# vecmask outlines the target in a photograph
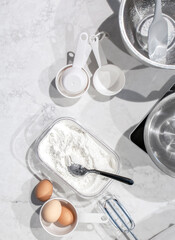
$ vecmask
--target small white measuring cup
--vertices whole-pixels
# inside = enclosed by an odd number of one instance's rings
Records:
[[[66,199],[60,198],[52,198],[45,202],[41,208],[39,216],[40,220],[40,222],[45,231],[49,233],[49,234],[53,236],[60,237],[66,236],[71,233],[75,230],[79,222],[82,223],[105,223],[109,221],[109,219],[107,215],[103,213],[78,213],[77,210],[71,202]],[[62,205],[66,206],[70,209],[74,216],[74,222],[70,225],[64,227],[59,224],[59,222],[53,223],[47,223],[42,217],[42,212],[45,205],[50,201],[55,200],[53,199],[59,200],[61,204]]]
[[[91,36],[90,39],[90,43],[99,67],[96,71],[93,77],[93,84],[96,90],[103,95],[108,96],[113,96],[120,92],[123,88],[125,84],[125,75],[123,71],[118,67],[112,64],[108,64],[104,53],[100,43],[99,38],[98,36]]]
[[[90,53],[90,48],[91,50],[88,40],[89,40],[89,36],[86,32],[82,32],[79,37],[77,47],[73,64],[67,65],[61,69],[58,73],[56,77],[55,83],[58,91],[64,96],[70,98],[75,98],[79,97],[83,94],[88,90],[90,84],[90,80],[89,76],[87,72],[84,68],[85,65],[88,57]]]

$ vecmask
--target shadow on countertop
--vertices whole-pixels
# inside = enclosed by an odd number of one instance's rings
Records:
[[[55,82],[55,77],[51,82],[49,88],[49,93],[50,97],[55,104],[63,107],[68,107],[73,105],[77,103],[80,99],[81,98],[74,99],[70,99],[63,96],[59,93],[56,87]]]
[[[159,236],[159,234],[163,233],[165,234],[164,230],[165,231],[167,230],[175,224],[175,205],[173,206],[174,205],[170,206],[164,207],[160,210],[157,210],[154,214],[150,215],[145,219],[139,222],[136,226],[134,230],[135,233],[138,238],[138,239],[142,239],[142,236],[144,236],[144,239],[150,240],[154,237]]]
[[[129,192],[137,198],[150,202],[167,202],[173,200],[175,197],[175,189],[171,187],[175,184],[175,179],[163,173],[153,162],[147,154],[128,139],[123,135],[119,140],[115,149],[115,151],[120,155],[121,169],[122,169],[120,174],[130,178],[134,180],[134,186],[128,186],[123,183],[123,187]]]
[[[136,125],[128,129],[122,136],[119,140],[115,149],[119,154],[121,158],[121,162],[123,171],[127,173],[133,179],[135,183],[132,188],[125,185],[123,185],[126,189],[138,198],[153,202],[164,202],[172,200],[175,198],[175,189],[171,187],[175,183],[175,179],[167,175],[163,172],[155,165],[151,159],[148,154],[141,149],[130,140],[130,135],[133,131],[135,129]],[[158,95],[158,99],[161,99],[164,95],[174,84],[174,75],[160,90]],[[114,116],[114,111],[111,111],[112,116]],[[145,113],[145,117],[146,115],[149,113]]]
[[[128,101],[137,102],[145,102],[154,100],[159,98],[160,94],[161,94],[165,91],[167,87],[175,81],[175,71],[171,70],[161,69],[150,67],[144,65],[128,53],[123,43],[121,36],[118,18],[120,2],[115,0],[106,0],[113,12],[113,14],[104,21],[98,28],[98,32],[103,31],[109,33],[109,39],[104,39],[102,42],[103,49],[108,59],[114,64],[118,66],[125,71],[126,79],[126,84],[123,90],[118,94],[115,97]],[[164,86],[160,90],[156,89],[155,86]],[[138,85],[139,91],[134,88]]]
[[[117,0],[106,0],[110,7],[113,12],[113,14],[109,17],[102,23],[98,29],[99,32],[103,31],[108,33],[110,37],[110,40],[121,50],[128,55],[130,55],[129,54],[126,49],[123,43],[120,32],[119,21],[118,22],[119,16],[119,12],[120,2]]]

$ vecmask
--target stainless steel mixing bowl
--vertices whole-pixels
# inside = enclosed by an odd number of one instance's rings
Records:
[[[163,171],[170,176],[175,177],[175,92],[160,101],[149,115],[146,122],[144,132],[144,140],[147,152],[156,165]]]
[[[125,46],[130,54],[134,56],[140,60],[147,65],[168,69],[175,69],[175,0],[162,0],[162,11],[166,20],[167,20],[169,31],[168,42],[167,59],[167,63],[165,64],[158,63],[150,60],[148,56],[147,47],[147,42],[148,30],[153,18],[154,11],[155,5],[155,0],[122,0],[121,3],[119,13],[119,22],[122,38]]]

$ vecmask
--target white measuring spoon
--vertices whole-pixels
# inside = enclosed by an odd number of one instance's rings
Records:
[[[99,67],[96,71],[93,77],[93,83],[96,90],[103,95],[107,96],[111,96],[115,95],[120,92],[123,88],[125,84],[125,75],[123,71],[118,67],[112,64],[108,64],[104,53],[98,38],[97,36],[90,38],[90,42]]]
[[[85,89],[88,84],[88,79],[87,74],[83,69],[83,68],[86,63],[87,59],[87,49],[89,44],[88,41],[88,34],[85,32],[84,32],[80,34],[76,51],[74,61],[72,67],[65,69],[65,70],[62,77],[62,83],[65,90],[72,94],[77,94],[81,92]]]
[[[153,61],[159,62],[165,64],[166,62],[167,51],[168,39],[168,25],[166,20],[163,16],[162,11],[161,0],[156,0],[155,3],[155,10],[154,17],[149,29],[148,38],[148,50],[149,58]]]

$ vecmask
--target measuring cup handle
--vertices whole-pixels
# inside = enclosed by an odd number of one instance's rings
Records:
[[[91,46],[97,62],[100,69],[101,65],[102,66],[107,64],[107,60],[102,48],[101,43],[100,45],[99,38],[97,37],[93,37],[95,38],[90,39]]]
[[[161,0],[156,0],[155,2],[155,6],[154,19],[156,16],[156,19],[159,18],[163,17],[162,16],[162,11]]]
[[[79,213],[78,216],[79,222],[82,223],[104,223],[108,222],[109,218],[108,216],[102,213]]]
[[[109,64],[108,63],[105,55],[102,47],[100,41],[99,44],[99,53],[101,60],[102,67],[104,65],[105,65]]]
[[[73,63],[73,67],[80,67],[78,68],[84,67],[84,66],[86,63],[88,57],[87,54],[88,44],[89,46],[88,40],[89,38],[87,33],[86,32],[82,32],[79,37],[79,38],[76,51],[75,54],[74,62]],[[90,55],[90,52],[89,53]]]

